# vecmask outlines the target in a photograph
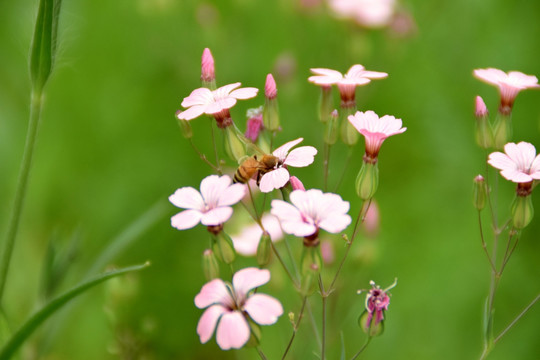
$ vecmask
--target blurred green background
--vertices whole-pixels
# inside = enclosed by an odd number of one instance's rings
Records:
[[[18,327],[40,304],[41,269],[50,240],[66,252],[71,238],[79,238],[78,251],[58,290],[67,289],[80,281],[112,239],[161,199],[163,216],[110,264],[122,266],[151,261],[150,269],[92,290],[44,325],[21,353],[22,358],[73,359],[113,359],[119,344],[140,350],[134,358],[159,359],[258,358],[253,349],[221,352],[213,340],[202,346],[194,329],[202,312],[192,304],[204,281],[199,258],[209,237],[203,226],[181,232],[170,227],[169,217],[178,211],[165,199],[181,186],[197,186],[211,170],[199,160],[179,131],[174,115],[184,97],[200,85],[200,57],[205,46],[214,52],[218,85],[236,82],[263,89],[267,72],[276,76],[283,131],[278,136],[277,143],[304,136],[304,144],[322,148],[322,126],[317,119],[318,88],[306,81],[311,67],[326,67],[345,72],[353,63],[389,73],[388,78],[357,90],[358,108],[401,117],[409,131],[384,143],[380,158],[381,182],[376,198],[381,212],[381,230],[375,241],[359,237],[356,253],[348,259],[339,296],[332,298],[330,323],[343,328],[343,333],[331,333],[328,359],[338,358],[342,335],[348,358],[362,345],[365,336],[355,324],[365,298],[354,294],[372,279],[384,287],[398,277],[387,316],[385,335],[374,340],[362,357],[372,359],[475,359],[481,352],[481,313],[488,290],[489,268],[480,245],[476,215],[472,202],[472,178],[485,170],[484,153],[474,145],[474,95],[482,95],[493,115],[499,98],[495,89],[471,77],[474,68],[493,67],[539,75],[540,2],[523,0],[400,1],[401,10],[411,14],[417,28],[404,37],[387,30],[364,30],[352,23],[335,19],[324,5],[307,8],[292,0],[176,1],[172,0],[63,1],[57,69],[48,85],[37,150],[3,306],[13,327]],[[29,115],[28,51],[38,3],[34,0],[0,1],[0,229],[5,229],[13,198]],[[497,297],[495,330],[497,334],[538,292],[540,269],[538,265],[540,222],[537,217],[524,233],[502,279]],[[540,359],[540,311],[536,305],[498,344],[489,359]],[[260,290],[281,299],[285,312],[276,325],[263,328],[262,350],[272,359],[280,357],[291,333],[286,313],[299,310],[299,300],[281,280],[281,268],[273,266],[275,280]],[[540,145],[540,92],[526,91],[518,96],[513,115],[515,140]],[[360,205],[354,191],[354,179],[360,165],[363,149],[360,141],[340,193],[350,203],[353,218]],[[302,324],[289,359],[316,358],[312,331],[307,320]],[[312,167],[295,171],[307,187],[322,187],[322,150]],[[212,152],[207,121],[193,120],[196,144],[206,153]],[[246,109],[263,104],[262,92],[256,99],[240,102],[231,113],[243,130]],[[337,179],[347,151],[343,145],[333,148],[330,181]],[[510,201],[514,187],[500,180],[501,204]],[[311,297],[316,312],[320,306],[320,297]],[[111,287],[124,289],[111,300]],[[540,197],[533,193],[535,207],[540,210]],[[342,243],[336,238],[336,251],[343,252]],[[116,321],[111,321],[110,309],[116,309]],[[242,260],[242,264],[254,266],[254,260]]]

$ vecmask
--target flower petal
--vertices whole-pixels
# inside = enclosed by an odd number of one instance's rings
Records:
[[[263,175],[260,181],[259,187],[262,192],[267,193],[273,190],[273,189],[277,189],[281,188],[286,185],[289,180],[290,175],[287,169],[283,168],[279,168],[269,172]]]
[[[199,335],[201,343],[206,343],[211,338],[217,323],[219,319],[223,314],[227,312],[226,308],[220,305],[215,305],[210,307],[204,312],[199,321],[197,327],[197,334]]]
[[[242,88],[232,91],[229,96],[234,98],[243,100],[244,99],[248,99],[252,98],[256,96],[258,92],[258,88],[249,87],[245,87],[247,88]]]
[[[311,146],[302,146],[291,151],[287,156],[283,164],[295,167],[304,167],[309,165],[313,163],[314,157],[317,153],[317,149]]]
[[[274,150],[272,154],[282,160],[285,160],[291,148],[303,141],[303,138],[298,138],[298,139],[291,141],[288,142]]]
[[[174,205],[180,208],[189,209],[204,210],[205,206],[204,200],[199,192],[195,189],[191,187],[184,187],[176,190],[174,194],[169,197],[169,201]]]
[[[264,294],[254,294],[247,300],[244,306],[244,309],[255,322],[262,325],[269,325],[273,324],[277,321],[278,317],[283,314],[283,309],[281,303],[276,299],[268,295]]]
[[[234,184],[229,186],[220,194],[218,202],[218,206],[228,206],[233,205],[237,203],[245,196],[247,188],[245,184]]]
[[[239,349],[249,340],[250,334],[250,329],[246,319],[244,317],[240,311],[233,311],[222,315],[217,328],[216,339],[217,343],[222,350],[227,350],[231,348]]]
[[[191,228],[197,225],[201,219],[203,215],[200,211],[196,210],[186,210],[174,215],[171,219],[171,226],[179,230],[183,230]]]
[[[217,207],[207,212],[202,214],[201,221],[202,224],[208,226],[215,226],[224,223],[229,220],[233,213],[232,207]]]
[[[236,104],[237,100],[235,98],[229,97],[225,97],[227,98],[217,99],[213,102],[207,105],[205,109],[205,113],[210,114],[216,114],[220,112],[225,109],[229,109],[231,108]]]
[[[218,206],[220,197],[226,190],[232,181],[230,177],[226,175],[221,176],[215,175],[210,175],[201,181],[201,194],[209,210]]]
[[[196,296],[194,300],[195,304],[198,308],[204,308],[214,304],[221,304],[225,306],[233,305],[233,301],[230,294],[228,289],[224,282],[220,279],[214,279],[204,285]]]
[[[199,88],[192,91],[191,94],[182,101],[181,105],[186,108],[191,107],[197,105],[205,105],[213,102],[213,97],[212,93],[209,89],[205,88]]]
[[[204,113],[206,109],[207,105],[194,105],[188,109],[179,113],[178,112],[177,118],[181,120],[191,120],[198,117]]]
[[[244,298],[250,290],[265,284],[270,280],[270,272],[266,269],[260,269],[251,267],[249,268],[245,268],[239,271],[234,274],[232,282],[234,290],[237,295],[237,297]]]

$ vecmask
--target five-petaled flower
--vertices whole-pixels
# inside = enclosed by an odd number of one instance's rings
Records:
[[[539,88],[538,80],[536,76],[529,75],[516,71],[510,71],[508,74],[501,70],[493,68],[489,68],[485,69],[478,69],[474,70],[474,76],[480,80],[498,87],[501,99],[499,110],[503,115],[510,115],[514,101],[519,92],[522,90],[530,88]]]
[[[341,101],[341,106],[344,108],[350,108],[355,106],[355,90],[357,86],[366,85],[373,79],[380,79],[385,78],[389,75],[383,72],[367,71],[362,65],[356,64],[351,67],[345,75],[335,70],[323,68],[314,68],[310,71],[316,75],[314,75],[308,78],[308,81],[321,86],[337,85],[340,93]]]
[[[235,184],[231,185],[232,179],[228,176],[223,176],[211,175],[202,180],[200,187],[200,193],[195,189],[191,187],[184,187],[177,190],[174,194],[169,197],[169,201],[176,206],[187,210],[180,212],[171,218],[171,225],[179,230],[190,229],[200,222],[204,225],[209,226],[217,226],[222,224],[230,218],[233,212],[231,205],[235,204],[243,198],[246,192],[246,188],[244,184]]]
[[[298,139],[288,142],[273,151],[272,155],[278,158],[277,164],[274,169],[266,173],[261,177],[259,186],[261,191],[266,193],[272,191],[272,190],[281,188],[286,185],[290,178],[290,175],[287,166],[298,167],[305,167],[313,163],[314,157],[317,153],[317,149],[311,146],[303,146],[290,151],[291,148],[303,141],[303,137]]]
[[[253,98],[257,95],[258,89],[250,87],[236,89],[242,84],[238,82],[237,83],[229,84],[212,91],[204,87],[193,90],[191,94],[182,101],[182,105],[186,110],[177,112],[178,119],[183,120],[191,120],[203,114],[213,115],[217,122],[218,127],[223,128],[232,125],[232,121],[229,110],[236,104],[237,100]]]
[[[355,114],[348,117],[349,122],[365,137],[366,153],[364,161],[372,162],[376,162],[380,148],[385,139],[391,136],[405,132],[407,128],[402,126],[402,120],[389,115],[386,115],[380,118],[375,112],[371,111],[362,112],[358,111]]]
[[[233,348],[238,349],[245,345],[251,334],[249,319],[256,323],[263,325],[273,325],[283,313],[283,309],[279,301],[269,295],[258,293],[254,294],[252,290],[268,282],[270,278],[270,273],[267,269],[245,268],[235,273],[232,280],[232,285],[219,279],[215,279],[205,284],[195,299],[195,304],[199,309],[207,308],[200,319],[197,328],[201,343],[206,343],[212,336],[217,326],[216,341],[221,349],[226,350]]]
[[[505,153],[497,152],[491,153],[489,156],[488,163],[501,171],[501,175],[508,180],[517,183],[528,183],[534,180],[540,180],[540,155],[537,156],[535,147],[531,144],[526,142],[521,142],[517,144],[513,143],[507,143],[504,147]]]
[[[298,190],[291,192],[290,197],[291,204],[281,200],[273,200],[271,204],[272,208],[271,213],[279,219],[284,232],[300,237],[316,237],[320,228],[332,233],[338,233],[345,229],[351,222],[351,218],[347,213],[349,209],[349,202],[343,200],[339,195],[331,193],[324,193],[320,190],[316,189],[311,189],[306,191]]]

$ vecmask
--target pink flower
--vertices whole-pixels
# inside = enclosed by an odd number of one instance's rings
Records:
[[[513,143],[507,143],[504,147],[505,153],[497,152],[491,153],[489,156],[488,163],[501,171],[501,175],[508,180],[517,183],[526,183],[531,182],[534,180],[540,180],[540,155],[536,156],[536,149],[532,144],[525,142],[521,142],[517,144]]]
[[[210,83],[215,80],[214,60],[210,50],[207,48],[205,48],[202,55],[201,68],[201,79],[203,82]]]
[[[237,89],[242,83],[237,83],[226,85],[213,91],[203,87],[193,90],[191,94],[182,101],[182,106],[189,109],[176,113],[179,120],[191,120],[203,114],[213,115],[216,119],[219,127],[226,127],[232,124],[230,117],[229,109],[233,107],[239,99],[248,99],[257,96],[258,89],[250,87]]]
[[[320,190],[316,189],[311,189],[306,191],[298,190],[291,192],[290,197],[291,204],[281,200],[273,200],[271,214],[276,216],[280,221],[283,231],[287,233],[300,237],[306,237],[316,235],[320,228],[332,233],[338,233],[345,229],[351,222],[351,218],[347,213],[349,209],[349,203],[343,200],[339,195],[331,193],[324,193]]]
[[[365,327],[364,331],[371,333],[370,329],[376,328],[384,319],[384,311],[388,310],[390,299],[387,293],[391,288],[395,287],[397,283],[397,278],[392,285],[385,289],[381,289],[380,286],[376,285],[374,281],[369,281],[372,288],[368,291],[365,302],[365,306],[367,313],[367,318],[364,325]],[[375,323],[373,324],[371,323],[375,314]],[[361,291],[357,292],[360,293]]]
[[[407,128],[402,127],[402,120],[389,115],[386,115],[381,118],[373,111],[362,112],[358,111],[355,114],[348,117],[349,122],[365,137],[366,153],[368,160],[376,160],[381,146],[385,139],[391,136],[405,132]]]
[[[260,239],[263,233],[261,228],[258,224],[254,223],[244,227],[239,234],[231,236],[235,249],[239,253],[245,256],[252,256],[256,255]],[[283,232],[277,218],[270,214],[264,214],[261,219],[264,228],[270,235],[271,240],[274,242],[281,240],[283,237]]]
[[[235,204],[240,201],[245,194],[246,188],[244,184],[237,184],[231,185],[231,178],[225,175],[223,176],[211,175],[202,180],[200,187],[200,193],[195,189],[191,187],[184,187],[177,190],[174,194],[169,197],[169,201],[176,206],[187,210],[180,212],[171,218],[171,225],[177,229],[182,230],[192,228],[200,222],[204,225],[209,226],[216,226],[224,223],[230,218],[233,212],[231,205]]]
[[[290,149],[302,141],[304,138],[300,138],[286,143],[280,147],[273,151],[272,155],[278,158],[278,162],[274,169],[268,172],[262,176],[259,186],[261,191],[266,193],[271,191],[274,189],[278,189],[286,185],[289,180],[290,176],[287,166],[298,167],[305,167],[313,163],[314,157],[317,153],[317,149],[311,146],[303,146],[295,149],[289,152]]]
[[[381,72],[368,71],[361,65],[357,64],[352,66],[344,76],[339,71],[322,68],[314,68],[310,71],[316,75],[308,77],[308,81],[321,86],[337,85],[339,90],[343,107],[354,107],[355,91],[356,86],[360,86],[368,84],[373,79],[379,79],[386,78],[389,74]]]
[[[267,269],[246,268],[239,271],[233,276],[232,285],[219,279],[215,279],[205,284],[195,299],[195,304],[199,309],[207,308],[199,320],[197,330],[201,343],[207,343],[212,336],[216,327],[216,341],[220,348],[224,350],[241,348],[249,340],[251,331],[248,318],[261,325],[273,325],[283,313],[283,309],[279,301],[272,297],[261,293],[254,294],[250,291],[268,282],[270,278],[270,273]]]
[[[335,13],[340,16],[346,18],[352,18],[360,25],[370,28],[378,28],[383,27],[389,24],[394,14],[395,0],[329,0],[330,6]]]
[[[522,90],[530,88],[539,88],[538,80],[535,76],[527,75],[517,71],[512,71],[507,74],[501,70],[493,68],[489,68],[485,69],[478,69],[474,70],[474,76],[480,80],[492,85],[498,86],[501,98],[501,102],[499,110],[502,113],[507,115],[510,114],[514,101],[519,92]]]

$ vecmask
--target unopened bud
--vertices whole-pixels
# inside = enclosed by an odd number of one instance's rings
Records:
[[[291,176],[289,180],[293,190],[300,190],[304,191],[306,190],[302,182],[295,176]]]
[[[321,92],[319,108],[319,117],[321,122],[325,123],[329,120],[333,107],[332,89],[331,86],[321,86]]]
[[[504,145],[510,141],[512,135],[511,114],[505,115],[498,112],[495,121],[493,128],[493,137],[494,147],[499,150],[504,149]]]
[[[239,131],[233,123],[231,126],[224,128],[225,135],[225,139],[224,143],[225,147],[225,151],[230,158],[236,161],[240,161],[242,159],[246,156],[246,146],[244,142],[244,136]]]
[[[230,237],[224,231],[220,231],[219,233],[215,235],[213,245],[213,250],[216,256],[221,260],[227,264],[231,264],[235,260],[236,256],[236,252],[234,246]]]
[[[202,55],[201,68],[201,78],[202,86],[208,88],[212,90],[216,90],[214,59],[209,49],[205,48]]]
[[[382,334],[384,330],[384,321],[377,322],[372,319],[373,315],[366,310],[360,315],[358,320],[358,324],[366,334],[370,337],[377,336]]]
[[[488,111],[486,106],[483,100],[480,96],[477,96],[475,102],[475,115],[477,120],[476,123],[476,141],[479,146],[484,149],[487,149],[493,146],[493,132],[489,123],[488,115]]]
[[[260,239],[257,249],[257,262],[260,267],[264,267],[270,262],[272,254],[271,239],[270,234],[266,231],[264,231]]]
[[[339,115],[337,110],[333,110],[330,114],[325,122],[325,127],[324,140],[326,144],[332,145],[336,143],[337,139],[338,129]]]
[[[479,175],[474,178],[474,191],[473,195],[474,197],[474,205],[476,209],[480,211],[485,207],[487,195],[487,186],[483,177],[483,176]]]
[[[203,272],[207,281],[214,279],[219,277],[219,265],[216,257],[214,253],[211,249],[207,249],[203,252],[202,261]]]
[[[511,210],[513,226],[518,229],[523,229],[530,223],[533,218],[534,214],[534,208],[532,202],[532,198],[530,194],[532,183],[526,183],[522,184],[518,184],[518,188],[516,196],[513,202]],[[524,186],[527,190],[523,190]]]
[[[263,122],[262,107],[254,109],[249,109],[247,113],[248,119],[246,124],[246,128],[245,137],[254,143],[258,140],[259,135],[263,128]]]
[[[275,81],[272,75],[268,74],[265,85],[265,103],[263,113],[263,117],[264,127],[268,130],[274,132],[279,130],[280,126],[279,111],[277,101],[277,90]]]
[[[378,187],[379,174],[378,163],[367,162],[363,162],[362,166],[357,176],[356,183],[356,191],[359,197],[363,200],[368,200],[373,197]]]
[[[182,119],[178,118],[178,115],[183,111],[179,110],[176,113],[177,122],[184,137],[184,138],[188,139],[192,138],[193,134],[191,125],[190,125],[189,121]]]
[[[350,146],[354,145],[358,142],[359,134],[355,128],[349,120],[348,122],[348,117],[354,114],[355,108],[342,108],[341,115],[342,115],[341,126],[341,138],[344,143]]]

